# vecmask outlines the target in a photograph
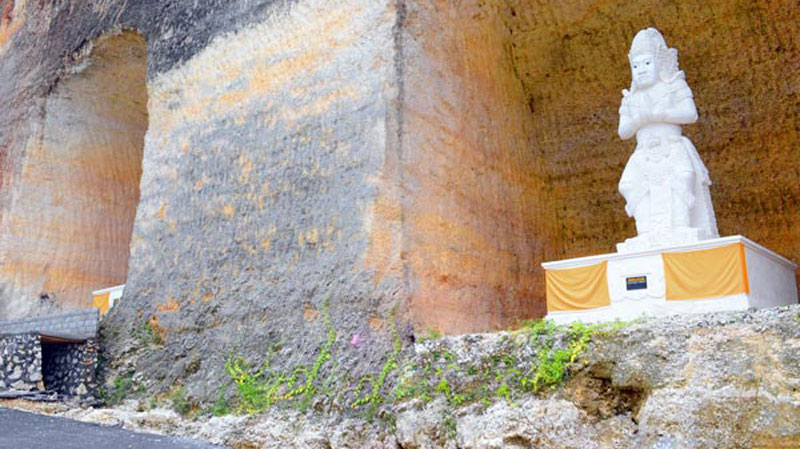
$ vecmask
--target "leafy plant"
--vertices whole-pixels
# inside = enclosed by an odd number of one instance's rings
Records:
[[[129,372],[113,379],[113,387],[110,392],[107,393],[106,403],[110,406],[114,406],[120,404],[124,399],[130,395],[133,389],[133,372]]]
[[[278,385],[283,379],[279,378],[271,382],[267,377],[267,371],[271,365],[269,355],[264,363],[259,369],[255,370],[241,357],[231,357],[226,362],[225,369],[230,378],[234,381],[240,401],[239,406],[239,412],[243,411],[249,414],[253,414],[264,410],[272,404],[274,395]]]
[[[149,319],[143,323],[134,326],[131,335],[143,345],[148,346],[163,346],[165,342],[164,335]]]
[[[439,393],[443,394],[448,399],[451,397],[452,391],[448,381],[446,378],[441,378],[437,384],[435,390]]]
[[[435,329],[428,327],[425,331],[423,335],[419,336],[417,340],[420,343],[441,338],[442,338],[443,334],[439,331]]]
[[[497,396],[503,398],[508,402],[512,401],[511,400],[511,390],[507,383],[503,383],[498,388],[496,392]]]
[[[553,349],[553,334],[556,329],[555,325],[551,322],[542,321],[529,326],[529,330],[536,345],[536,364],[530,376],[526,376],[521,379],[522,388],[538,392],[543,388],[555,388],[564,381],[568,369],[571,364],[575,363],[578,357],[587,347],[596,326],[587,326],[579,322],[571,325],[567,332],[568,342],[568,349]]]
[[[295,366],[283,372],[272,370],[271,361],[277,346],[272,346],[262,365],[256,368],[247,363],[242,357],[236,356],[229,357],[225,366],[226,373],[233,381],[236,387],[239,399],[239,411],[251,414],[262,412],[278,402],[302,398],[298,403],[298,408],[305,409],[319,391],[318,386],[318,377],[323,366],[332,359],[332,349],[336,339],[336,333],[330,321],[329,308],[329,302],[325,301],[322,312],[323,320],[326,327],[327,337],[326,341],[321,348],[313,366]]]
[[[210,410],[211,414],[218,417],[225,416],[231,412],[229,403],[226,397],[227,391],[227,387],[223,389],[221,388],[218,392],[215,401]]]
[[[171,391],[168,397],[172,404],[172,409],[179,414],[183,416],[188,416],[191,412],[193,407],[190,401],[186,397],[186,392],[184,386],[178,386]]]
[[[390,373],[398,367],[398,358],[402,350],[403,344],[397,332],[394,317],[394,309],[392,309],[388,320],[393,339],[393,351],[389,355],[377,377],[373,381],[373,376],[366,376],[360,380],[356,391],[359,392],[362,388],[362,383],[371,383],[371,391],[366,395],[358,398],[352,403],[353,408],[357,408],[362,405],[369,404],[369,408],[367,413],[370,418],[374,415],[379,405],[384,401],[384,397],[382,393],[383,388]]]
[[[271,363],[276,348],[272,347],[261,365],[250,365],[243,358],[231,356],[226,362],[225,368],[236,389],[238,400],[237,412],[258,413],[282,401],[304,410],[317,397],[324,396],[334,403],[338,403],[340,397],[351,409],[364,410],[369,419],[375,416],[382,405],[415,397],[426,403],[438,396],[444,397],[451,406],[456,407],[476,402],[488,407],[495,397],[510,402],[524,392],[536,393],[556,388],[564,383],[572,366],[576,364],[587,349],[593,336],[601,332],[598,326],[577,323],[567,327],[558,327],[551,321],[526,321],[520,330],[498,337],[497,350],[470,364],[459,364],[455,353],[443,342],[433,342],[420,360],[402,360],[403,343],[397,332],[392,312],[388,320],[393,337],[392,349],[386,355],[380,371],[362,376],[351,384],[350,388],[341,389],[341,380],[334,374],[337,364],[333,351],[337,336],[330,320],[327,301],[322,309],[327,337],[320,347],[315,361],[311,366],[300,365],[284,370],[275,370]],[[221,392],[211,412],[217,415],[227,413],[229,407]],[[378,416],[390,425],[393,419],[387,409]],[[394,378],[394,389],[386,391],[386,387]],[[319,378],[328,371],[327,379],[323,382]],[[401,365],[403,376],[397,376]]]

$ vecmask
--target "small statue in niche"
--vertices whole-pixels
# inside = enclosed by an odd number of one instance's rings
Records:
[[[629,55],[632,77],[631,89],[624,90],[620,110],[619,135],[624,141],[636,135],[637,145],[624,170],[619,185],[619,190],[626,200],[626,212],[635,219],[638,236],[618,245],[618,250],[623,252],[678,245],[719,237],[709,190],[711,182],[708,172],[691,141],[682,135],[682,125],[696,123],[698,116],[692,93],[678,64],[677,49],[667,47],[662,34],[652,27],[638,32],[634,38]]]

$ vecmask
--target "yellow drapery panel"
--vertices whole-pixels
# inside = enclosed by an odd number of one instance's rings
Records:
[[[100,316],[105,315],[108,311],[110,307],[110,292],[106,293],[93,296],[93,307],[100,309]]]
[[[546,270],[546,295],[548,312],[559,311],[570,311],[591,309],[610,305],[610,300],[607,276],[607,261],[598,264],[582,267],[557,270]]]
[[[749,292],[749,288],[744,245],[740,243],[722,247],[702,250],[678,253],[662,253],[665,273],[666,300],[680,300],[710,298]]]

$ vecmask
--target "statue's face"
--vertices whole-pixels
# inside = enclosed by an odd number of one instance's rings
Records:
[[[657,80],[657,70],[655,58],[653,55],[643,54],[632,58],[631,62],[632,78],[637,87],[642,88],[646,88],[654,84]]]

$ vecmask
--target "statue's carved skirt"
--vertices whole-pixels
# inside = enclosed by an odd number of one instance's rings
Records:
[[[679,235],[697,235],[699,239],[713,238],[718,236],[709,189],[711,182],[707,170],[690,140],[680,135],[670,135],[661,137],[652,137],[643,142],[638,142],[637,147],[627,164],[618,187],[627,200],[626,211],[635,218],[639,240],[652,240],[652,247],[678,243],[692,243],[675,241]],[[672,230],[683,230],[672,237],[668,237]],[[686,233],[685,229],[697,229],[694,233]],[[666,235],[669,241],[659,241]]]

